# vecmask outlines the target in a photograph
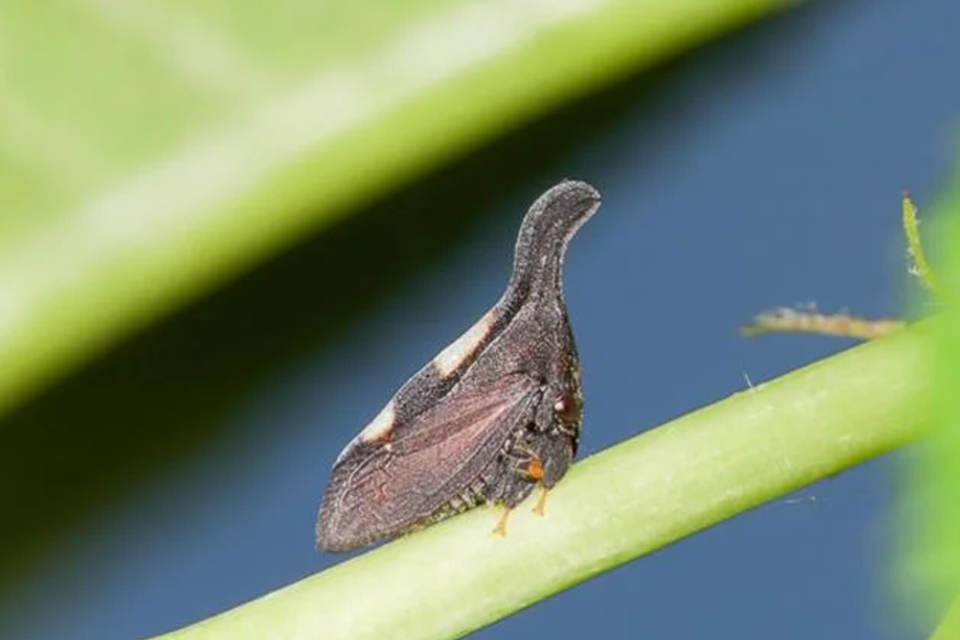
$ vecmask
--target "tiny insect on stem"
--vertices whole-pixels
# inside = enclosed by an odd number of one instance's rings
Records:
[[[533,510],[542,515],[548,490],[564,477],[578,448],[583,407],[578,357],[562,291],[563,263],[567,245],[578,229],[600,206],[600,193],[585,182],[563,181],[545,192],[531,205],[519,229],[510,281],[499,301],[464,333],[410,379],[338,457],[318,515],[316,530],[318,546],[328,551],[344,551],[410,532],[485,503],[496,503],[504,509],[493,532],[505,536],[508,514],[538,486],[543,490]]]

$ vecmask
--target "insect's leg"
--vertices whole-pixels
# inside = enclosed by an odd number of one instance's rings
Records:
[[[536,503],[532,510],[536,515],[544,516],[547,495],[549,490],[543,481],[544,477],[544,466],[540,458],[535,456],[530,461],[525,470],[529,478],[538,483],[540,490],[540,494]]]
[[[545,507],[547,496],[550,490],[544,485],[540,483],[540,494],[536,503],[532,510],[534,514],[541,516],[545,515]]]
[[[526,498],[543,476],[544,467],[541,457],[523,440],[513,440],[506,448],[492,475],[486,495],[488,501],[502,505],[504,510],[501,514],[493,533],[502,537],[506,532],[506,526],[510,511]],[[517,438],[523,437],[522,432]]]
[[[501,514],[492,533],[496,536],[503,537],[506,535],[506,526],[509,515],[513,509],[503,505]]]
[[[528,479],[538,483],[540,490],[540,494],[536,503],[532,511],[538,515],[543,516],[545,511],[545,506],[547,495],[549,491],[548,487],[544,484],[544,465],[540,457],[528,447],[524,446],[523,449],[530,457],[529,461],[517,469],[525,474]]]
[[[541,461],[533,452],[528,450],[531,457],[529,461],[521,461],[511,473],[516,473],[514,482],[519,482],[521,486],[528,485],[529,479],[539,482],[543,475],[543,467]],[[517,491],[513,491],[504,498],[502,513],[493,532],[496,536],[506,536],[506,524],[510,513],[522,499],[529,495],[529,489],[521,489]]]
[[[543,467],[539,458],[530,451],[531,458],[527,461],[521,461],[514,467],[508,467],[511,477],[506,487],[507,491],[502,498],[502,506],[503,510],[493,531],[494,535],[501,536],[506,536],[506,525],[510,513],[529,493],[532,487],[530,481],[539,482],[543,475]]]

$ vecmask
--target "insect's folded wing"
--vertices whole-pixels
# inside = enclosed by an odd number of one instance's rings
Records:
[[[539,389],[536,381],[522,373],[504,376],[480,389],[454,389],[438,404],[407,423],[395,425],[388,443],[360,444],[338,464],[325,498],[318,529],[320,545],[332,550],[361,546],[379,538],[401,532],[428,517],[473,484],[495,459],[511,431],[530,418],[530,406]]]

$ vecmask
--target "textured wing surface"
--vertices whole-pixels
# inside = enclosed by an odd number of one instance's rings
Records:
[[[318,542],[327,550],[342,550],[364,545],[375,540],[402,532],[435,512],[472,484],[495,458],[510,432],[531,415],[527,410],[539,387],[531,377],[521,374],[505,375],[481,389],[454,390],[440,402],[408,423],[395,425],[388,442],[358,444],[336,467],[322,507],[318,529]]]

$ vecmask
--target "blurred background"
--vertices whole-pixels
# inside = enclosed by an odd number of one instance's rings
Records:
[[[533,198],[563,177],[586,179],[602,190],[605,205],[571,244],[566,264],[566,296],[582,359],[586,406],[582,456],[682,414],[851,345],[851,341],[805,336],[739,337],[737,328],[768,307],[815,302],[821,311],[896,317],[916,294],[907,278],[899,216],[899,193],[909,188],[922,210],[951,184],[958,149],[960,6],[955,0],[845,0],[799,4],[760,0],[651,2],[575,1],[342,3],[76,0],[13,1],[0,6],[0,572],[0,638],[140,638],[172,630],[250,600],[343,560],[313,548],[315,511],[335,456],[406,378],[472,323],[503,291],[518,223]],[[896,455],[876,460],[606,574],[476,633],[479,638],[580,637],[601,632],[607,638],[925,638],[930,630],[911,623],[890,589]]]

